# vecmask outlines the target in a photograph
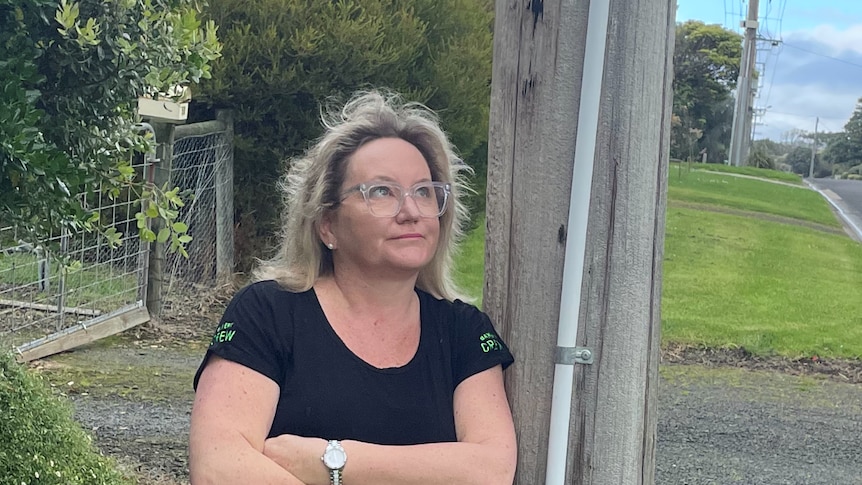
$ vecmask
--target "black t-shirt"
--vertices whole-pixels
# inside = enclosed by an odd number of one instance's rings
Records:
[[[370,365],[351,352],[330,326],[313,290],[297,293],[283,289],[275,281],[263,281],[244,287],[231,301],[215,333],[208,351],[194,379],[195,389],[201,373],[212,354],[244,365],[270,378],[280,386],[280,396],[269,437],[287,433],[329,439],[350,439],[379,444],[413,444],[456,441],[453,405],[454,389],[464,379],[499,364],[505,368],[513,362],[513,357],[494,329],[489,318],[475,307],[459,301],[448,302],[416,289],[420,302],[421,335],[417,352],[411,361],[401,367],[380,369]]]

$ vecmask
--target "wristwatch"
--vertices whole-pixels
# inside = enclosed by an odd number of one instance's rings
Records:
[[[338,440],[329,440],[321,459],[330,472],[330,485],[342,485],[342,472],[347,460],[346,452]]]

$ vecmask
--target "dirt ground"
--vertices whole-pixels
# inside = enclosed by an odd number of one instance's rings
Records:
[[[674,347],[663,350],[661,371],[657,457],[657,484],[851,484],[862,483],[862,361],[826,361],[816,358],[796,360],[754,357],[743,349],[725,350]],[[96,445],[144,485],[187,484],[187,433],[193,393],[191,381],[229,293],[222,293],[175,302],[163,320],[147,324],[89,346],[31,363],[31,367],[41,371],[56,391],[74,402],[76,419],[94,436]]]

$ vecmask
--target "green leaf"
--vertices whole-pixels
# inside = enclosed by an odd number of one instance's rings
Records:
[[[140,231],[140,236],[144,241],[148,242],[152,242],[156,241],[156,235],[151,229],[147,228],[142,228]]]
[[[173,223],[172,227],[175,233],[182,234],[187,232],[188,231],[188,227],[186,223],[179,221],[177,221]]]
[[[166,242],[170,236],[171,232],[170,228],[162,228],[159,232],[157,238],[157,242],[162,243]]]

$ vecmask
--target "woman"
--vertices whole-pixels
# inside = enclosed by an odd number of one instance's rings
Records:
[[[262,264],[255,274],[257,281],[239,292],[228,307],[195,379],[196,396],[191,419],[190,468],[192,483],[369,484],[512,484],[516,460],[515,432],[503,384],[502,369],[514,361],[485,314],[460,300],[450,277],[452,255],[466,211],[460,201],[462,165],[432,112],[416,104],[403,104],[396,95],[373,92],[358,94],[334,116],[324,117],[325,133],[304,157],[294,161],[284,184],[287,208],[281,247],[276,258]]]

